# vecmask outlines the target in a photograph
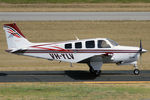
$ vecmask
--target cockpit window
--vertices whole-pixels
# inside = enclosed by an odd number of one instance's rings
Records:
[[[84,44],[86,44],[86,48],[95,48],[95,41],[93,40],[89,41],[85,41],[87,42]]]
[[[65,49],[71,49],[72,48],[72,44],[70,43],[66,44],[65,45]]]
[[[107,41],[102,40],[98,40],[98,48],[110,48],[110,45],[105,42]]]
[[[113,40],[109,39],[106,39],[114,46],[118,46],[118,43]]]

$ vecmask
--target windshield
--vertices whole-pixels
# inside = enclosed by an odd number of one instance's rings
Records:
[[[106,39],[114,46],[118,46],[118,43],[110,39]]]
[[[110,48],[110,47],[109,43],[108,45],[106,41],[102,40],[98,40],[98,48]]]

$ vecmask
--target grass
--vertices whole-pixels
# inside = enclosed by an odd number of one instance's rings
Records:
[[[137,84],[139,85],[131,84],[127,85],[121,84],[122,85],[112,84],[58,84],[40,83],[19,83],[17,84],[1,84],[0,91],[0,98],[3,100],[78,100],[118,100],[122,99],[123,100],[146,100],[150,98],[149,94],[150,88],[148,84]]]
[[[144,48],[150,51],[150,45],[149,47],[150,41],[150,33],[149,35],[150,30],[149,25],[150,27],[150,21],[52,21],[42,22],[38,21],[40,22],[16,22],[26,37],[28,39],[33,42],[40,42],[61,41],[72,40],[76,38],[72,35],[75,34],[81,39],[103,37],[110,38],[116,41],[121,45],[139,46],[139,40],[142,39],[143,44],[143,48]],[[1,27],[0,32],[0,69],[1,71],[10,70],[58,70],[88,70],[88,68],[86,64],[73,64],[74,68],[70,68],[68,63],[59,63],[56,61],[50,61],[42,59],[21,56],[10,54],[4,51],[7,47],[5,36],[5,34]],[[102,67],[103,70],[114,70],[132,70],[133,68],[134,67],[128,66],[122,66],[118,67],[117,68],[115,64],[107,64]],[[148,52],[145,54],[143,54],[143,65],[142,69],[150,69],[150,61],[149,63],[150,57],[149,58],[150,53]],[[0,25],[1,26],[5,23],[13,23],[11,22],[1,22]]]
[[[0,2],[5,3],[11,3],[16,4],[17,3],[21,4],[24,3],[28,4],[33,3],[134,3],[141,2],[139,3],[143,2],[146,3],[150,3],[150,1],[148,0],[0,0]]]
[[[142,11],[146,12],[150,11],[150,3],[79,3],[81,4],[75,3],[72,4],[68,3],[70,4],[52,3],[48,3],[40,4],[42,3],[38,4],[40,3],[34,4],[36,3],[32,4],[12,4],[4,3],[0,3],[0,11],[3,12],[27,12],[25,11],[30,12],[39,12],[37,11],[46,12],[73,12],[71,11],[76,12],[91,12],[89,11],[94,12],[100,12],[98,11],[104,12],[108,12],[113,11],[118,12],[116,11],[120,12],[124,12],[127,11],[134,12],[132,11],[137,12],[137,11],[144,12]]]

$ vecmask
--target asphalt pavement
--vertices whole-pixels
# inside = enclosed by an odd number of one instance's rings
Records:
[[[150,12],[0,12],[0,21],[51,21],[68,20],[150,20]]]
[[[88,71],[80,71],[76,70],[72,71],[70,70],[66,70],[68,71],[0,71],[0,82],[93,82],[114,81],[150,81],[150,70],[142,70],[140,74],[141,75],[134,75],[132,70],[126,71],[115,71],[117,70],[102,71],[102,74],[100,76],[96,77],[93,75]]]

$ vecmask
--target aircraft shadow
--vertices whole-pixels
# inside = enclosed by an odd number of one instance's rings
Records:
[[[67,70],[65,71],[2,71],[0,72],[0,76],[15,75],[61,75],[76,76],[74,77],[78,76],[81,77],[82,76],[84,77],[91,76],[93,79],[94,75],[93,75],[88,71],[73,70]],[[133,72],[129,71],[118,71],[112,70],[114,71],[102,71],[101,75],[121,75],[130,74]]]
[[[67,70],[69,71],[65,71],[65,75],[66,75],[71,78],[75,80],[92,80],[96,79],[96,76],[92,74],[88,71],[82,71],[74,70],[76,71],[71,71]]]
[[[111,71],[102,71],[101,75],[97,76],[96,76],[92,74],[88,71],[84,71],[74,70],[73,71],[67,70],[69,71],[65,71],[65,75],[66,75],[75,80],[97,80],[98,78],[102,78],[102,77],[107,75],[109,78],[109,76],[113,76],[118,75],[119,76],[120,75],[124,75],[124,76],[128,75],[132,75],[133,74],[132,71],[113,71],[115,70]]]
[[[81,80],[85,81],[83,80],[87,81],[86,80],[90,81],[91,80],[96,80],[94,81],[101,79],[103,79],[107,77],[107,78],[111,78],[113,76],[120,76],[118,75],[124,76],[133,75],[133,71],[132,70],[120,71],[116,70],[102,71],[101,75],[97,77],[89,72],[90,71],[86,71],[72,70],[68,70],[64,71],[0,71],[0,77],[14,76],[25,77],[23,76],[29,77],[33,76],[39,78],[41,78],[38,76],[41,76],[45,78],[45,79],[54,80],[50,78],[53,78],[54,75],[56,79],[57,77],[59,78],[55,80],[57,80],[61,79],[64,80],[69,81],[67,80],[71,81],[69,80],[74,81],[83,81]],[[146,75],[150,74],[150,70],[143,70],[145,71],[141,71],[141,75],[145,74]]]
[[[22,76],[23,75],[28,76],[32,76],[30,75],[35,76],[42,76],[46,75],[46,77],[49,76],[58,75],[64,78],[66,76],[67,76],[74,80],[89,80],[97,78],[88,71],[81,71],[77,70],[71,71],[72,70],[67,70],[65,71],[2,71],[0,72],[0,76],[13,76],[11,75],[15,76],[13,75],[18,76]]]
[[[0,76],[7,76],[9,74],[4,73],[0,73]]]

